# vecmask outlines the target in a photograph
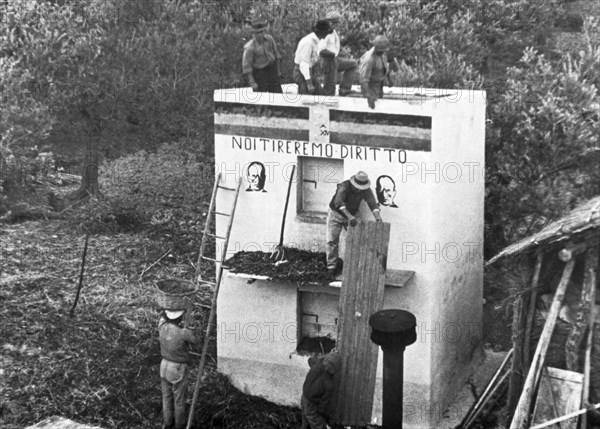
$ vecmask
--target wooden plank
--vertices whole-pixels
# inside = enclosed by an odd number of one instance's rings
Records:
[[[574,324],[565,344],[566,361],[567,369],[578,372],[582,371],[582,364],[579,351],[589,324],[590,310],[593,303],[592,299],[594,295],[595,284],[589,280],[593,275],[593,270],[595,266],[590,266],[594,257],[589,251],[585,256],[585,268],[583,285],[580,299],[578,303]]]
[[[370,222],[362,222],[349,230],[346,249],[342,288],[340,298],[340,321],[338,335],[338,349],[342,356],[342,378],[337,382],[336,397],[336,406],[334,412],[334,422],[342,425],[362,426],[370,423],[375,385],[378,347],[370,341],[370,327],[368,323],[369,316],[382,308],[386,275],[384,264],[387,258],[390,230],[390,224]]]
[[[355,289],[346,284],[342,289],[339,304],[339,312],[338,337],[336,347],[339,351],[342,357],[342,367],[334,391],[334,396],[337,400],[333,411],[334,421],[339,422],[344,414],[344,406],[348,401],[346,397],[347,387],[347,383],[351,378],[349,370],[349,352],[346,352],[347,346],[344,345],[345,337],[345,332],[351,332],[352,328],[347,326],[352,323],[352,318],[350,314],[354,311],[350,306],[353,305]],[[353,228],[350,228],[346,241],[346,251],[345,255],[346,261],[343,268],[343,277],[346,278],[357,275],[350,272],[359,268],[356,263],[348,263],[349,260],[355,261],[358,253],[358,237]]]
[[[372,299],[370,303],[370,311],[369,316],[383,308],[384,292],[384,288],[386,276],[386,268],[383,264],[379,269],[376,293],[372,295]],[[376,374],[377,366],[377,362],[379,347],[370,341],[370,328],[365,337],[371,347],[369,356],[370,364],[368,368],[367,373],[372,375]],[[378,244],[389,243],[390,233],[390,228],[379,228],[380,234],[378,237]],[[365,407],[363,410],[364,416],[371,416],[372,412],[373,398],[373,393],[370,393],[370,397],[363,402]],[[376,376],[372,376],[368,378],[365,391],[367,395],[371,392],[375,391]],[[377,250],[381,255],[379,259],[384,265],[387,261],[388,245],[381,245]]]
[[[580,407],[582,388],[583,374],[576,372],[554,368],[546,367],[541,378],[534,414],[532,420],[533,425],[540,424],[553,419],[572,412],[577,411]],[[572,419],[548,427],[558,429],[577,429],[577,418]]]
[[[373,278],[374,264],[366,264],[360,284],[361,298],[357,303],[357,310],[360,315],[355,315],[357,322],[356,330],[353,335],[357,338],[357,346],[358,354],[356,358],[357,371],[355,375],[357,387],[355,391],[357,394],[353,406],[354,415],[351,421],[358,423],[365,414],[365,409],[368,404],[372,404],[372,397],[369,401],[369,391],[366,387],[371,379],[369,371],[370,365],[370,354],[372,347],[370,343],[368,324],[361,323],[363,318],[368,317],[368,311],[374,298],[373,284],[367,281]],[[375,223],[369,223],[365,225],[364,235],[374,239],[367,246],[367,252],[373,252],[380,236],[375,227]]]
[[[596,316],[595,308],[596,288],[596,278],[598,262],[598,255],[595,248],[591,248],[586,252],[585,259],[584,288],[586,288],[588,283],[591,285],[591,293],[589,305],[589,314],[587,340],[584,358],[584,368],[583,372],[584,378],[583,384],[582,401],[583,406],[587,406],[589,402],[590,388],[591,354],[593,342],[593,338]],[[587,413],[582,415],[581,420],[581,428],[587,428]]]
[[[531,402],[539,376],[541,370],[543,366],[550,341],[563,300],[567,286],[570,280],[574,265],[576,259],[571,259],[566,264],[560,281],[557,287],[554,298],[535,352],[532,361],[531,367],[529,371],[509,429],[526,429],[530,414]]]
[[[415,271],[403,270],[394,270],[388,269],[385,273],[385,286],[390,287],[404,287],[410,283],[414,279]]]
[[[513,348],[514,352],[512,362],[508,398],[508,406],[509,412],[513,412],[517,405],[522,387],[524,375],[524,357],[523,353],[524,343],[524,336],[526,320],[525,310],[528,304],[524,302],[523,292],[519,291],[517,296],[513,305],[512,338]]]
[[[531,335],[533,327],[533,322],[535,313],[535,309],[537,297],[537,290],[544,254],[542,250],[538,250],[536,257],[536,262],[532,282],[528,313],[525,331],[525,336],[523,354],[525,358],[525,372],[529,372],[530,362],[530,349]],[[511,410],[511,412],[515,410]]]

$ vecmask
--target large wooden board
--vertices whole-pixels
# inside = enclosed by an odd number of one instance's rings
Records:
[[[337,380],[333,413],[335,422],[343,425],[362,426],[370,423],[375,385],[378,346],[371,342],[368,320],[371,315],[382,309],[388,247],[390,232],[390,223],[363,222],[355,227],[349,228],[344,263],[343,280],[340,298],[340,318],[337,347],[342,357],[342,369]]]

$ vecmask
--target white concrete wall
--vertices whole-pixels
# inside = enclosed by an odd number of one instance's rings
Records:
[[[385,98],[378,101],[374,112],[431,117],[431,151],[406,150],[406,163],[398,162],[397,153],[368,160],[344,158],[344,179],[361,169],[369,174],[375,192],[375,179],[382,174],[391,176],[396,184],[396,208],[382,206],[382,218],[392,224],[387,268],[416,271],[415,279],[408,287],[401,289],[386,288],[384,307],[405,309],[414,313],[418,324],[418,341],[405,352],[405,420],[407,427],[434,427],[445,406],[452,402],[453,392],[468,376],[472,356],[476,354],[481,336],[481,323],[483,223],[485,98],[483,92],[447,91],[447,98],[430,90],[419,90],[430,97]],[[229,247],[229,254],[241,250],[268,250],[277,242],[291,165],[297,162],[298,156],[294,151],[283,153],[260,141],[248,151],[232,145],[232,135],[218,133],[215,138],[216,169],[222,172],[227,183],[232,183],[243,174],[245,165],[257,160],[267,166],[266,192],[241,192]],[[307,369],[304,359],[289,353],[296,345],[277,340],[260,348],[219,341],[218,346],[219,368],[231,376],[237,386],[247,386],[248,392],[269,397],[278,402],[294,402]],[[275,282],[242,285],[226,276],[219,302],[218,323],[264,321],[266,312],[270,322],[284,323],[297,318],[296,291]],[[307,104],[315,101],[313,96],[296,97],[288,87],[288,95],[260,94],[259,103],[275,106],[310,107],[312,121],[248,117],[246,124],[301,127],[310,124],[310,142],[332,143],[332,158],[341,158],[345,154],[330,136],[319,135],[318,124],[328,108],[349,111],[370,112],[364,98],[339,98],[337,106]],[[297,215],[297,186],[292,186],[284,242],[315,251],[324,251],[325,224],[313,223]],[[244,90],[224,90],[215,92],[215,102],[244,102]],[[380,421],[381,367],[380,361],[373,416],[374,422]],[[274,371],[288,381],[289,387],[270,387],[267,374]],[[217,208],[226,211],[229,197],[222,193]],[[413,94],[418,90],[394,88],[397,93]],[[217,225],[219,235],[224,232],[225,222],[220,218]]]

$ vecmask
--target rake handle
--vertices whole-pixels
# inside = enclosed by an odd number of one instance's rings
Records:
[[[286,198],[283,215],[282,220],[281,231],[279,245],[280,249],[283,245],[284,235],[285,223],[287,212],[290,194],[291,190],[292,180],[294,176],[296,166],[294,165],[293,164],[292,172],[290,176]]]

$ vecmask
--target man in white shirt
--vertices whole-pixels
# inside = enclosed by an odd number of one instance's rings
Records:
[[[338,73],[342,74],[339,93],[340,96],[348,95],[351,91],[357,67],[357,61],[351,59],[339,58],[340,48],[340,38],[338,34],[334,29],[341,19],[340,13],[335,10],[331,10],[327,12],[324,20],[328,22],[332,28],[332,32],[319,42],[318,50],[321,57],[321,61],[324,78],[324,93],[327,95],[335,95],[335,91],[338,78]]]
[[[319,58],[318,49],[318,42],[331,32],[330,24],[326,21],[322,20],[317,22],[312,32],[304,37],[299,41],[294,60],[295,65],[293,73],[293,79],[298,84],[298,94],[322,94],[322,90],[318,75]]]

